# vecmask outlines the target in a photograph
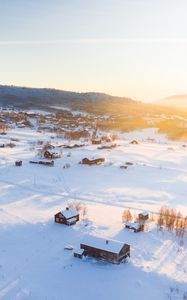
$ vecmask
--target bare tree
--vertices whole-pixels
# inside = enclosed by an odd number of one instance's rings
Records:
[[[123,222],[127,221],[131,221],[132,219],[132,215],[129,209],[123,211],[122,220]]]

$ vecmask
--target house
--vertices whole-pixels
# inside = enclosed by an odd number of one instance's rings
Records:
[[[118,144],[113,144],[109,143],[104,145],[103,145],[97,148],[100,150],[105,149],[112,149],[118,146],[116,145]]]
[[[52,159],[61,158],[61,155],[57,153],[52,152],[52,154],[50,151],[46,150],[44,153],[44,157],[47,159]]]
[[[92,144],[95,145],[101,144],[101,140],[99,139],[92,139]]]
[[[125,228],[132,230],[136,233],[142,231],[144,231],[144,224],[140,224],[139,222],[125,222]]]
[[[145,222],[145,221],[149,219],[149,215],[148,212],[141,212],[143,213],[139,213],[138,216],[138,220],[141,221]]]
[[[15,166],[22,166],[22,161],[20,159],[19,161],[15,161]]]
[[[129,143],[131,144],[135,144],[136,145],[140,143],[136,140],[133,140]]]
[[[72,207],[68,208],[67,206],[66,209],[57,213],[58,214],[55,214],[54,218],[56,223],[64,224],[67,225],[71,225],[76,224],[77,221],[79,221],[79,214],[76,208]]]
[[[102,163],[105,162],[105,158],[100,158],[89,160],[91,159],[85,158],[79,163],[82,164],[86,164],[91,165],[96,164],[97,165]]]
[[[127,169],[129,167],[126,165],[121,165],[120,168],[123,169]]]
[[[79,250],[73,254],[75,255],[73,256],[81,258],[85,256],[93,257],[100,260],[104,260],[111,263],[115,264],[119,264],[119,263],[124,261],[127,257],[130,257],[130,245],[124,243],[119,241],[106,239],[99,237],[89,235],[85,237],[80,245],[80,250]]]
[[[54,166],[54,161],[53,160],[51,161],[31,161],[28,163],[35,164],[43,165],[48,166]]]

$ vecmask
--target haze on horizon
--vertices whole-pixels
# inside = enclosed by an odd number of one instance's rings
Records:
[[[62,0],[8,0],[4,1],[0,0],[0,84],[12,84],[21,86],[46,87],[82,92],[91,91],[103,92],[118,96],[122,96],[144,101],[154,101],[171,95],[187,93],[186,83],[187,73],[187,62],[186,58],[187,48],[187,21],[186,17],[187,1],[167,0],[97,0],[93,1],[79,0],[66,1]]]

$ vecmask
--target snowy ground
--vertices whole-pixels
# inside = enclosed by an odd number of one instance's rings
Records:
[[[187,290],[187,245],[179,246],[179,241],[172,233],[157,231],[155,225],[150,223],[146,232],[137,234],[124,230],[121,220],[122,211],[127,207],[133,208],[134,212],[142,210],[157,211],[162,204],[177,208],[185,215],[187,211],[186,189],[187,181],[187,147],[182,147],[182,143],[169,142],[164,136],[159,136],[154,129],[124,134],[121,140],[117,141],[118,147],[111,150],[98,150],[96,145],[88,145],[82,148],[70,149],[63,149],[61,159],[56,159],[54,168],[29,164],[29,160],[38,159],[35,142],[39,140],[50,141],[54,144],[63,144],[64,140],[50,139],[50,135],[37,132],[33,129],[14,129],[5,136],[0,137],[0,144],[10,142],[10,138],[19,138],[15,148],[0,148],[0,238],[1,242],[0,253],[0,299],[62,300],[66,299],[77,300],[91,299],[106,300],[115,299],[119,300],[150,299],[183,299],[184,294]],[[89,259],[81,260],[74,258],[72,251],[64,250],[64,246],[68,244],[78,247],[82,238],[87,233],[123,241],[131,245],[131,258],[129,263],[117,266]],[[54,224],[53,215],[64,207],[69,200],[79,200],[87,205],[89,224],[85,227],[83,221],[72,227]],[[99,156],[106,157],[106,162],[101,166],[89,166],[77,164],[84,157],[90,158]],[[22,168],[14,167],[14,161],[21,158],[23,162]],[[120,165],[128,162],[134,163],[126,169],[120,169]],[[128,144],[131,140],[136,138],[141,142],[137,145]],[[69,169],[62,168],[67,163],[71,164]],[[155,138],[152,142],[147,137]],[[66,156],[71,151],[71,157]]]

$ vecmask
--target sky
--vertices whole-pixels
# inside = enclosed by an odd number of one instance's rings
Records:
[[[187,93],[186,79],[187,75],[187,0],[181,0],[58,0],[0,0],[0,84],[37,87],[47,87],[73,91],[84,92],[92,91],[109,93],[113,95],[129,97],[137,100],[148,101],[155,101],[171,95]]]

